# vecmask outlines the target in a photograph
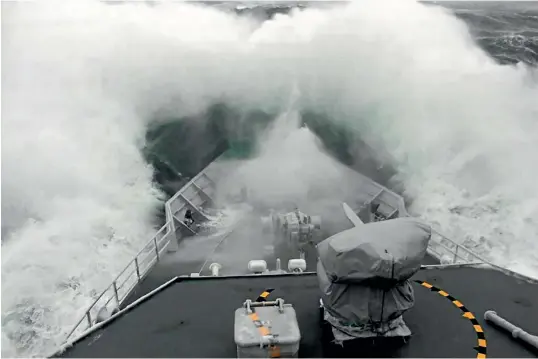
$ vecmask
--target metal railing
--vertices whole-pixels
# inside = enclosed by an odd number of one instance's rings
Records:
[[[411,217],[406,209],[404,200],[400,195],[377,183],[368,179],[373,187],[378,189],[375,193],[371,193],[371,197],[362,204],[355,212],[356,213],[366,210],[372,214],[371,220],[380,221],[397,217]],[[491,265],[500,269],[504,268],[494,265],[468,248],[458,243],[441,233],[432,227],[432,234],[428,249],[429,253],[444,264],[455,264],[482,263]],[[380,204],[386,213],[374,212],[370,212],[370,206],[375,203]]]
[[[490,264],[490,263],[468,248],[456,242],[432,228],[432,236],[428,248],[429,252],[444,264],[477,263],[483,263]]]
[[[144,279],[146,275],[161,258],[171,240],[180,240],[182,236],[177,230],[176,222],[180,222],[176,215],[180,209],[184,207],[198,196],[207,196],[206,190],[214,186],[213,179],[206,173],[209,167],[219,159],[221,155],[201,171],[187,183],[165,203],[165,211],[167,223],[155,234],[117,276],[108,287],[103,290],[100,295],[96,298],[66,337],[65,343],[76,333],[83,333],[118,310],[137,285]],[[192,188],[195,190],[193,196],[187,197],[183,194]],[[180,200],[184,203],[174,208],[174,203]],[[199,186],[198,181],[207,183],[207,186]],[[207,200],[199,198],[201,203]]]
[[[223,153],[214,160],[194,177],[190,180],[177,192],[169,199],[165,202],[165,210],[166,220],[171,223],[172,229],[176,233],[176,228],[174,220],[175,218],[177,220],[176,214],[184,208],[188,206],[188,202],[193,201],[191,196],[186,196],[183,194],[192,187],[194,188],[194,197],[202,196],[206,197],[199,202],[194,204],[194,207],[199,209],[199,205],[204,203],[211,198],[209,197],[206,191],[210,188],[215,189],[215,182],[207,173],[209,168],[219,161],[223,157],[225,153]],[[205,186],[202,186],[197,182],[204,181],[209,185]],[[181,202],[180,204],[176,204],[177,202]]]
[[[431,239],[428,246],[428,253],[440,261],[441,265],[428,265],[424,267],[437,267],[467,265],[485,265],[490,268],[500,271],[507,275],[529,282],[538,283],[538,278],[534,278],[520,273],[515,272],[499,265],[495,264],[467,247],[457,242],[443,234],[438,230],[432,227],[431,230]],[[389,192],[395,201],[394,203],[387,203],[386,199],[382,202],[389,207],[398,209],[397,217],[412,217],[406,210],[403,198],[397,194],[379,185],[378,186],[384,190],[374,195],[359,208],[361,211],[374,201],[379,202],[381,192]],[[382,213],[382,214],[373,213],[374,220],[379,221],[385,220],[393,217],[389,214]]]
[[[202,195],[207,196],[206,190],[214,186],[213,179],[206,173],[208,168],[219,159],[221,155],[201,171],[169,199],[165,204],[165,211],[167,223],[155,234],[117,276],[108,287],[103,290],[100,295],[96,298],[66,337],[65,343],[76,333],[81,334],[94,326],[99,322],[105,319],[119,309],[135,287],[144,279],[146,275],[161,258],[171,240],[180,240],[182,235],[176,231],[176,222],[180,221],[176,216],[179,210],[187,204],[185,203],[174,209],[174,203],[181,199],[188,203],[196,197]],[[194,197],[187,197],[183,194],[194,186],[195,191]],[[203,187],[199,186],[198,181],[204,181],[209,184]]]
[[[356,213],[366,210],[372,215],[371,220],[378,221],[382,221],[396,217],[410,217],[409,213],[407,212],[403,198],[394,192],[372,181],[371,184],[378,188],[377,192],[371,193],[371,197],[354,211]],[[481,263],[492,264],[471,250],[449,238],[432,227],[432,236],[428,248],[428,252],[440,261],[446,264]],[[370,212],[370,207],[375,203],[380,204],[387,213],[374,212]],[[383,194],[386,197],[382,198]]]
[[[198,190],[203,191],[204,189],[199,187],[197,182],[200,178],[204,178],[208,181],[214,185],[214,180],[209,176],[207,174],[208,169],[220,160],[226,153],[220,155],[194,177],[187,182],[180,191],[176,192],[165,204],[165,208],[167,213],[171,215],[178,211],[172,210],[172,205],[182,194],[184,192],[183,189],[193,186],[197,187]]]
[[[76,333],[81,333],[88,330],[100,321],[104,320],[103,316],[110,315],[117,311],[134,288],[145,276],[149,271],[160,259],[163,252],[172,239],[175,239],[175,234],[172,229],[172,222],[167,222],[155,235],[137,254],[125,267],[105,290],[96,298],[66,337],[65,343]]]
[[[176,233],[176,222],[181,221],[175,216],[193,197],[182,194],[191,187],[194,187],[195,196],[203,195],[207,196],[206,190],[215,186],[213,178],[206,173],[209,167],[219,160],[220,156],[194,177],[179,191],[166,202],[165,207],[167,222],[127,265],[104,291],[96,298],[66,337],[65,343],[76,333],[80,335],[87,332],[99,322],[104,320],[120,308],[135,287],[143,280],[146,275],[161,258],[168,245],[172,239],[177,240],[181,239],[181,234]],[[505,268],[493,264],[464,246],[456,242],[432,228],[432,235],[428,249],[428,252],[442,262],[449,262],[453,264],[484,263],[506,272]],[[408,217],[403,198],[392,191],[370,180],[369,184],[374,186],[376,192],[370,194],[370,198],[361,205],[354,213],[360,212],[375,202],[384,206],[380,209],[388,213],[373,213],[374,220],[384,220],[395,217]],[[207,187],[199,185],[199,181],[206,182]],[[199,199],[204,202],[208,199]]]
[[[468,248],[456,242],[433,228],[431,228],[431,238],[428,247],[428,252],[444,264],[458,264],[479,263],[492,264]],[[387,219],[384,216],[374,213],[373,215],[376,221],[382,221]],[[410,217],[406,212],[402,217]]]

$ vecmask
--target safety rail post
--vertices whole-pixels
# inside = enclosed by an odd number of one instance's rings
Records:
[[[88,328],[91,328],[92,327],[92,323],[90,311],[92,309],[90,307],[90,310],[89,309],[86,313],[86,315],[88,322]],[[75,329],[76,331],[76,326]],[[78,325],[77,326],[78,328]],[[74,333],[74,330],[73,331]]]
[[[138,279],[138,283],[141,279],[140,270],[139,268],[138,257],[135,257],[134,262],[135,262],[136,272]]]
[[[153,240],[155,248],[156,256],[158,262],[160,260],[159,255],[159,251],[157,243],[157,240],[156,235]]]
[[[387,219],[392,219],[398,214],[399,210],[400,209],[396,208],[387,216]]]
[[[116,280],[114,280],[112,284],[113,285],[114,293],[114,294],[118,308],[119,308],[120,304],[120,300],[119,300],[117,284]]]
[[[205,197],[205,200],[210,202],[214,202],[214,201],[210,195],[206,193],[205,189],[204,189],[200,186],[194,181],[192,184],[203,197]]]
[[[86,318],[89,329],[93,326],[91,315],[91,311],[96,307],[99,301],[109,290],[111,286],[113,286],[114,292],[114,298],[117,302],[119,307],[120,302],[120,298],[118,290],[117,282],[121,275],[123,275],[130,267],[133,261],[135,262],[136,273],[138,278],[138,282],[140,282],[143,275],[153,266],[150,265],[146,270],[140,269],[139,256],[147,250],[151,251],[148,245],[152,242],[155,247],[155,251],[158,261],[160,255],[157,240],[157,236],[164,231],[167,230],[163,238],[170,234],[170,227],[173,227],[173,219],[161,227],[154,237],[147,242],[144,246],[114,280],[94,301],[79,320],[77,324],[72,329],[65,339],[66,343]],[[125,296],[122,296],[122,300],[126,298],[130,291],[134,287],[130,287]],[[128,279],[119,287],[123,288]],[[108,304],[112,299],[112,298],[106,303]]]
[[[454,258],[453,263],[457,263],[458,252],[459,246],[460,245],[456,244],[456,248],[454,254]]]

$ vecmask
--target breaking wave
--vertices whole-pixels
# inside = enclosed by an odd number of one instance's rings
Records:
[[[153,170],[142,154],[147,129],[159,120],[199,117],[212,105],[223,102],[239,114],[257,110],[276,115],[285,108],[295,83],[301,92],[298,109],[322,114],[340,126],[345,126],[374,149],[379,161],[388,163],[397,172],[393,180],[411,201],[411,212],[424,217],[457,240],[473,246],[492,261],[530,275],[538,276],[538,209],[535,160],[538,156],[538,94],[535,69],[526,65],[502,66],[477,45],[467,26],[447,9],[401,0],[389,2],[367,1],[293,11],[263,21],[212,7],[183,3],[129,3],[113,5],[95,1],[2,3],[3,41],[3,73],[2,204],[2,356],[44,356],[56,348],[97,293],[101,291],[154,231],[156,213],[164,197],[153,179]]]

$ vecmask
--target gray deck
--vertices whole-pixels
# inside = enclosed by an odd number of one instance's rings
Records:
[[[371,343],[362,343],[339,350],[330,344],[331,338],[320,324],[318,304],[319,296],[317,279],[314,274],[297,275],[208,278],[181,278],[169,287],[84,339],[63,353],[62,357],[236,357],[236,349],[233,337],[234,310],[240,307],[246,298],[254,299],[267,287],[275,288],[271,298],[281,297],[295,306],[302,335],[299,357],[459,357],[476,357],[477,335],[470,320],[462,317],[462,311],[444,297],[414,282],[416,304],[404,317],[413,334],[409,342],[398,348],[383,343],[372,352]],[[516,342],[508,335],[484,323],[482,316],[486,310],[493,309],[506,318],[530,332],[538,333],[538,308],[534,299],[538,298],[538,286],[527,283],[493,270],[470,268],[422,270],[413,279],[436,285],[464,304],[466,308],[476,316],[484,331],[487,343],[487,357],[536,357],[535,353]]]
[[[298,253],[294,253],[272,236],[262,232],[260,225],[260,216],[268,214],[266,203],[252,203],[254,209],[252,213],[245,214],[241,224],[237,226],[233,232],[221,241],[223,236],[214,235],[178,236],[179,246],[176,252],[166,253],[163,257],[122,303],[124,307],[174,277],[193,273],[210,274],[209,266],[213,261],[222,264],[221,275],[247,274],[247,265],[250,259],[266,259],[269,269],[275,269],[276,258],[280,258],[282,266],[285,270],[289,259],[296,258]],[[342,209],[342,201],[355,208],[375,198],[384,213],[405,213],[404,201],[397,195],[351,169],[342,167],[341,172],[342,183],[313,183],[317,188],[314,195],[307,198],[297,199],[301,209],[311,215],[318,215],[322,217],[322,230],[317,239],[319,241],[353,226]],[[194,180],[194,184],[187,184],[181,192],[190,202],[201,206],[218,204],[227,199],[221,193],[236,193],[241,186],[234,174],[235,170],[246,162],[240,160],[218,159],[205,168]],[[168,215],[181,219],[185,208],[189,207],[182,196],[176,196],[167,203]],[[316,251],[311,247],[306,250],[307,270],[315,271]],[[437,259],[428,255],[423,264],[438,264]],[[371,219],[365,207],[359,214],[364,221]]]
[[[269,270],[274,270],[277,258],[281,259],[282,268],[287,268],[288,259],[297,258],[297,253],[291,253],[286,245],[277,239],[271,234],[264,233],[255,226],[259,220],[259,216],[253,215],[252,217],[244,219],[243,225],[239,226],[229,235],[221,235],[209,237],[205,236],[195,236],[183,239],[177,252],[167,254],[148,274],[123,304],[123,308],[130,303],[176,276],[187,275],[193,273],[210,274],[209,265],[215,261],[223,266],[220,272],[223,276],[232,275],[249,274],[247,270],[248,262],[253,259],[265,259]],[[306,252],[307,270],[315,271],[317,255],[314,246],[308,246]],[[332,231],[323,231],[323,238],[337,231],[336,228],[343,229],[351,228],[351,225],[342,211],[340,224],[336,227],[333,222]],[[430,258],[429,263],[438,263],[434,259]]]
[[[291,253],[287,247],[275,241],[273,236],[262,233],[260,226],[260,216],[268,215],[268,208],[275,204],[268,205],[270,198],[262,199],[262,204],[259,197],[251,204],[254,208],[253,212],[246,214],[241,225],[237,226],[233,233],[220,242],[221,236],[188,236],[187,231],[175,231],[178,235],[179,248],[174,252],[166,253],[144,279],[122,303],[123,307],[175,276],[196,273],[209,274],[209,266],[213,261],[224,265],[221,271],[222,275],[246,274],[248,261],[252,259],[266,259],[269,269],[274,269],[276,258],[280,258],[283,268],[287,267],[288,260],[297,257],[297,253]],[[375,198],[384,214],[404,212],[403,200],[397,195],[386,189],[355,171],[339,164],[341,182],[326,182],[320,179],[310,183],[313,193],[306,198],[302,197],[293,199],[293,203],[299,206],[301,210],[311,215],[318,215],[322,217],[322,232],[317,239],[321,240],[353,226],[342,209],[342,201],[355,208]],[[190,204],[202,207],[218,205],[227,202],[229,193],[237,194],[242,185],[240,176],[235,172],[245,161],[219,158],[209,165],[177,194],[167,202],[167,217],[176,218],[173,222],[180,227],[178,220],[182,219],[186,208],[192,208]],[[308,269],[314,271],[316,256],[315,249],[311,248],[306,252]],[[427,264],[438,263],[433,257],[428,257]],[[359,213],[365,222],[368,216],[363,216]]]
[[[254,230],[250,227],[239,228],[221,242],[222,235],[211,238],[197,236],[184,239],[178,252],[169,254],[154,267],[123,304],[124,307],[176,276],[187,275],[200,272],[204,275],[210,275],[209,265],[215,261],[224,266],[220,271],[221,275],[233,275],[248,274],[247,267],[248,261],[252,259],[265,259],[270,270],[275,269],[276,257],[281,259],[282,268],[286,268],[288,260],[295,256],[290,253],[286,246],[273,243],[274,237]],[[312,271],[316,270],[317,253],[314,247],[310,246],[306,250],[307,270]],[[422,264],[439,264],[438,260],[428,254]],[[352,226],[343,220],[338,228],[345,229]]]
[[[313,274],[289,275],[239,276],[247,273],[247,262],[252,259],[266,259],[269,269],[274,269],[276,257],[281,259],[282,267],[286,268],[288,259],[296,257],[282,242],[261,231],[259,218],[267,209],[267,204],[254,203],[255,210],[247,214],[229,235],[200,235],[189,237],[177,231],[179,247],[176,251],[161,256],[156,264],[123,303],[123,308],[176,276],[198,273],[209,274],[209,266],[213,261],[223,265],[221,275],[237,275],[233,277],[180,278],[161,292],[135,306],[87,337],[81,339],[60,357],[236,357],[236,348],[233,339],[233,312],[248,298],[255,299],[266,287],[276,288],[271,297],[281,297],[295,306],[302,334],[300,357],[477,357],[477,335],[470,320],[462,317],[462,311],[445,298],[415,282],[416,306],[404,316],[413,333],[411,340],[402,346],[374,341],[355,341],[342,349],[331,344],[332,336],[320,322],[317,277]],[[496,329],[481,322],[485,310],[495,309],[500,315],[531,332],[538,333],[538,310],[534,302],[538,295],[538,285],[530,284],[496,271],[468,267],[421,270],[413,280],[425,281],[444,290],[461,302],[477,317],[485,332],[488,357],[536,357],[533,353]],[[314,191],[314,197],[295,202],[304,212],[323,217],[321,240],[351,226],[340,204],[345,201],[355,209],[362,204],[375,200],[384,216],[406,215],[401,198],[353,171],[347,171],[343,176],[343,181],[323,187],[323,191]],[[181,219],[186,208],[207,207],[219,202],[218,180],[225,179],[238,162],[217,162],[213,163],[167,203],[167,219],[175,225]],[[306,252],[308,270],[315,271],[316,253],[313,245]],[[438,264],[437,259],[427,255],[423,264]],[[368,207],[366,217],[370,217]]]

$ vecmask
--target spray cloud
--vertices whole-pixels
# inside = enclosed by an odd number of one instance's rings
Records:
[[[537,89],[530,68],[499,66],[475,45],[463,23],[441,8],[427,7],[413,1],[362,1],[325,9],[310,9],[277,16],[263,24],[205,7],[182,3],[108,5],[97,1],[2,3],[4,32],[3,120],[3,231],[9,235],[2,245],[3,302],[2,355],[44,355],[54,349],[97,292],[103,289],[153,231],[152,214],[162,198],[151,182],[152,171],[140,156],[145,131],[155,112],[164,111],[178,117],[199,113],[216,101],[246,111],[257,109],[274,112],[284,109],[295,82],[300,91],[297,108],[321,113],[349,126],[382,155],[389,154],[408,196],[414,200],[411,210],[440,226],[457,240],[471,240],[494,261],[531,274],[538,273],[535,238],[538,233],[534,158],[538,156],[536,117],[538,113]],[[293,144],[311,146],[300,130]]]

